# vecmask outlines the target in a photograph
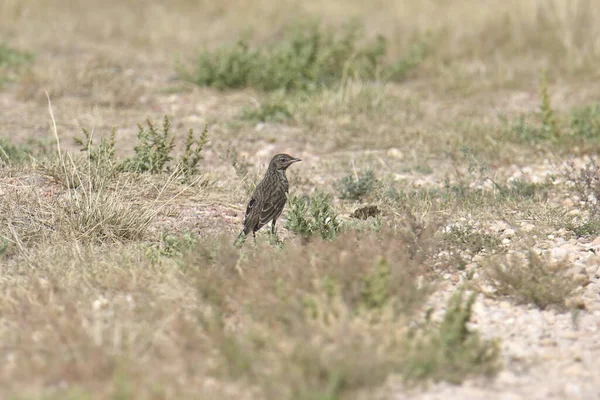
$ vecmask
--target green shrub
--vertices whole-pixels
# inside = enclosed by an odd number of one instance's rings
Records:
[[[332,240],[339,234],[341,225],[331,204],[331,196],[322,192],[316,191],[310,196],[294,196],[290,198],[288,211],[286,213],[286,228],[303,237],[307,238],[318,235],[325,240]]]
[[[600,105],[594,104],[572,109],[569,121],[569,127],[573,135],[579,138],[597,140],[600,136]]]
[[[505,296],[513,299],[520,304],[534,304],[542,310],[552,306],[561,310],[566,308],[566,299],[573,295],[582,282],[572,278],[568,273],[569,263],[565,261],[553,262],[536,254],[532,249],[525,260],[520,259],[517,255],[491,261],[486,267],[485,279],[496,290],[492,295]]]
[[[541,78],[540,85],[540,89],[541,103],[540,107],[542,126],[542,131],[545,136],[554,139],[558,138],[560,136],[560,132],[556,116],[551,104],[550,95],[548,91],[547,78],[547,73],[544,71]]]
[[[362,285],[361,296],[362,304],[368,309],[382,309],[387,302],[390,296],[390,287],[389,289],[391,273],[390,267],[386,259],[382,258],[377,263],[372,271],[362,279]]]
[[[575,191],[586,208],[594,218],[600,218],[600,208],[597,203],[600,199],[600,167],[594,159],[590,159],[583,169],[576,169],[573,164],[570,164],[566,173],[566,178],[574,184]]]
[[[137,145],[134,147],[135,155],[125,160],[119,165],[119,169],[123,171],[140,173],[147,172],[155,174],[165,172],[168,164],[172,159],[171,153],[175,146],[174,142],[175,138],[170,132],[170,123],[169,118],[165,116],[163,122],[162,130],[159,131],[154,125],[150,119],[146,120],[147,128],[138,123]]]
[[[183,182],[190,183],[192,177],[198,173],[197,163],[202,159],[201,152],[208,141],[207,134],[207,127],[205,127],[202,132],[199,138],[196,138],[192,129],[189,130],[186,139],[184,152],[179,158],[177,167],[182,174]]]
[[[22,162],[26,160],[32,156],[32,150],[26,146],[13,144],[9,139],[0,138],[0,165],[6,165],[17,164]]]
[[[252,107],[243,107],[240,117],[241,119],[255,123],[262,122],[262,123],[269,122],[282,122],[294,118],[290,110],[281,98],[269,98],[257,105]]]
[[[501,243],[500,239],[491,235],[479,232],[470,225],[462,226],[453,225],[444,234],[444,247],[456,247],[462,250],[467,250],[474,254],[484,251],[491,252],[498,248]]]
[[[169,258],[174,257],[181,257],[185,251],[193,247],[196,243],[196,236],[191,232],[184,232],[184,234],[163,232],[160,237],[160,241],[151,245],[147,248],[146,255],[152,260],[157,260],[161,257],[165,257]]]
[[[355,175],[350,174],[342,178],[336,185],[340,199],[359,200],[367,196],[373,192],[377,186],[378,182],[373,171],[368,169]]]
[[[360,26],[354,23],[348,24],[338,36],[330,29],[324,29],[317,22],[297,24],[288,28],[279,42],[275,42],[262,48],[254,48],[244,39],[240,39],[234,44],[227,45],[212,51],[203,51],[198,55],[194,72],[180,71],[182,78],[200,86],[214,87],[220,90],[250,87],[265,91],[283,90],[313,90],[337,85],[348,77],[359,80],[400,80],[420,63],[426,52],[426,47],[421,44],[411,47],[405,57],[390,65],[385,65],[384,60],[386,53],[386,41],[381,35],[370,41],[365,39],[364,34]]]
[[[416,336],[410,344],[408,351],[408,360],[405,364],[405,378],[410,379],[430,379],[436,381],[443,380],[457,384],[463,381],[466,377],[480,374],[487,375],[492,375],[499,369],[499,348],[496,342],[481,339],[477,332],[469,330],[467,326],[472,314],[472,309],[476,295],[472,294],[464,300],[464,292],[461,290],[452,295],[448,302],[443,320],[437,329],[428,330],[423,336]]]
[[[80,146],[80,151],[88,153],[89,160],[97,164],[102,164],[108,162],[114,162],[115,158],[115,143],[116,129],[113,128],[108,139],[101,137],[99,145],[94,145],[93,140],[93,133],[90,133],[87,129],[83,128],[82,130],[83,134],[83,138],[75,137],[74,139],[75,143]]]
[[[600,234],[600,220],[599,216],[592,216],[591,218],[580,221],[573,221],[568,224],[566,228],[574,233],[578,237],[595,237]]]
[[[12,48],[5,44],[0,43],[0,87],[4,82],[9,82],[14,80],[19,70],[33,61],[33,56],[30,52],[19,51]]]

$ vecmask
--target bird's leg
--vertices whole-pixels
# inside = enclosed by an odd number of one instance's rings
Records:
[[[271,231],[271,235],[273,239],[275,244],[280,244],[282,243],[279,238],[277,234],[276,226],[276,222],[275,218],[272,222]]]

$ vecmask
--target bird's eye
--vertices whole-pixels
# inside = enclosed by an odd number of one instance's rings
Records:
[[[285,157],[281,157],[280,156],[279,161],[283,163],[283,162],[287,161],[285,159]]]

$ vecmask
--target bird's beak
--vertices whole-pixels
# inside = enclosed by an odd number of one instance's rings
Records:
[[[295,158],[291,160],[292,162],[293,163],[303,161],[299,158]]]

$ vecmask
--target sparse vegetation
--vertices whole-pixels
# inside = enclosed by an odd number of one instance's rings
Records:
[[[154,124],[148,119],[146,128],[138,124],[137,144],[134,149],[135,155],[119,162],[115,161],[115,141],[116,129],[113,128],[108,139],[101,138],[99,145],[94,145],[92,134],[87,130],[83,128],[83,138],[76,137],[75,142],[83,152],[87,152],[90,163],[96,171],[101,168],[106,172],[113,173],[118,171],[125,172],[158,174],[163,173],[176,173],[184,183],[190,183],[193,176],[198,175],[198,163],[202,158],[201,153],[207,141],[207,127],[203,130],[199,137],[195,136],[193,129],[189,130],[185,140],[183,154],[176,160],[175,167],[171,166],[173,159],[172,153],[175,146],[175,135],[170,132],[170,122],[168,116],[164,116],[162,131],[158,131]]]
[[[8,165],[21,163],[31,157],[32,151],[27,147],[13,144],[10,140],[4,138],[0,138],[0,165]]]
[[[547,76],[547,71],[543,71],[540,84],[540,90],[541,104],[540,108],[542,127],[542,133],[544,136],[554,140],[558,139],[560,135],[558,124],[555,113],[552,107],[550,96],[548,89]]]
[[[569,263],[565,260],[554,262],[545,257],[539,255],[532,249],[524,259],[516,255],[508,256],[490,262],[486,269],[486,280],[494,289],[492,295],[509,297],[519,304],[534,304],[541,309],[553,307],[563,311],[566,306],[566,300],[573,295],[582,282],[574,278],[568,273]]]
[[[342,199],[355,200],[360,200],[372,194],[376,188],[378,183],[374,173],[370,168],[354,174],[350,174],[340,179],[340,180],[337,184],[337,189],[339,193],[339,197]]]
[[[281,94],[277,96],[266,97],[265,99],[250,106],[243,108],[240,117],[241,119],[255,123],[276,122],[284,122],[293,118],[292,112],[286,104]]]
[[[468,328],[467,324],[471,318],[472,308],[476,297],[474,293],[465,298],[464,291],[458,291],[452,295],[448,302],[442,323],[437,327],[423,333],[416,332],[410,344],[408,361],[405,366],[405,373],[408,378],[421,379],[443,380],[455,383],[461,383],[467,376],[478,375],[494,375],[500,367],[499,360],[499,348],[497,342],[482,339],[477,333]]]
[[[543,386],[548,393],[567,393],[593,398],[600,379],[586,372],[586,360],[600,358],[600,350],[587,346],[583,364],[577,350],[556,352],[555,338],[587,344],[595,333],[587,327],[600,324],[592,303],[600,227],[598,150],[600,130],[597,73],[600,56],[600,8],[588,0],[505,1],[482,4],[468,0],[426,2],[383,0],[376,5],[356,0],[284,2],[235,0],[194,4],[188,0],[131,2],[105,0],[101,6],[83,1],[0,0],[0,144],[0,399],[112,399],[359,400],[376,398],[471,397],[474,381],[481,397],[535,397]],[[264,172],[265,162],[281,151],[305,160],[288,172],[291,194],[278,227],[282,239],[262,233],[256,243],[234,247],[247,199]],[[501,385],[511,380],[511,372],[519,372],[519,385]],[[504,368],[508,369],[499,381],[485,379]],[[552,336],[544,337],[545,324],[552,324]]]
[[[323,192],[315,191],[309,196],[292,196],[288,202],[288,208],[286,214],[286,228],[299,235],[304,238],[308,238],[314,236],[319,236],[325,240],[330,240],[335,239],[340,232],[341,224],[331,202],[331,196]]]
[[[263,48],[252,47],[247,40],[241,39],[236,42],[213,51],[202,51],[197,59],[195,70],[191,72],[180,71],[183,78],[198,85],[214,87],[218,89],[231,89],[251,87],[265,91],[283,90],[306,90],[310,91],[327,87],[335,87],[345,79],[396,81],[404,79],[407,72],[418,66],[426,53],[426,45],[419,43],[410,48],[406,56],[390,65],[385,65],[386,41],[383,36],[377,36],[375,40],[365,42],[364,34],[360,26],[354,23],[348,24],[338,36],[331,29],[321,27],[318,23],[310,22],[292,26],[286,30],[281,40]]]
[[[33,55],[29,52],[17,50],[9,46],[5,43],[0,42],[0,88],[6,83],[15,80],[19,71],[25,66],[29,64],[33,61]]]
[[[596,140],[600,135],[600,104],[593,104],[574,108],[571,112],[569,118],[569,124],[570,132],[574,137],[586,140]]]
[[[166,115],[160,132],[149,118],[146,122],[147,128],[138,123],[137,145],[134,149],[136,155],[123,161],[119,168],[124,171],[135,172],[147,172],[155,174],[159,173],[168,172],[168,164],[172,159],[171,153],[175,145],[175,137],[170,131],[170,123],[169,119]]]
[[[468,251],[472,254],[476,254],[483,251],[490,253],[497,249],[501,243],[500,239],[492,235],[479,232],[478,230],[469,225],[462,226],[456,225],[451,225],[444,234],[444,241],[447,247],[461,249],[459,250]]]
[[[184,260],[186,280],[193,279],[201,297],[209,301],[214,312],[202,319],[202,326],[209,331],[210,341],[207,345],[218,350],[223,366],[215,372],[219,376],[237,380],[249,379],[257,383],[268,398],[302,398],[310,393],[329,394],[336,398],[359,393],[364,389],[378,385],[391,373],[406,374],[407,380],[448,379],[443,371],[451,371],[453,381],[458,382],[481,371],[493,374],[497,351],[490,343],[477,339],[477,334],[466,330],[472,300],[463,306],[462,299],[452,302],[442,325],[427,320],[416,330],[409,329],[407,316],[414,315],[430,291],[429,285],[418,288],[414,280],[425,265],[418,259],[409,259],[406,246],[413,246],[388,231],[380,240],[371,234],[359,235],[352,233],[334,242],[315,241],[303,246],[287,246],[280,250],[265,248],[241,255],[227,245],[218,244],[214,247],[192,251]],[[227,329],[229,318],[242,319],[247,328],[243,331]],[[435,361],[407,353],[406,348],[435,353]],[[435,348],[428,342],[420,341],[425,337],[435,340]],[[344,329],[343,338],[338,335],[338,329]],[[369,341],[378,337],[376,346]],[[215,280],[226,284],[212,285]],[[245,274],[253,269],[251,278]],[[432,362],[441,364],[430,368]],[[258,271],[253,265],[262,265]]]

